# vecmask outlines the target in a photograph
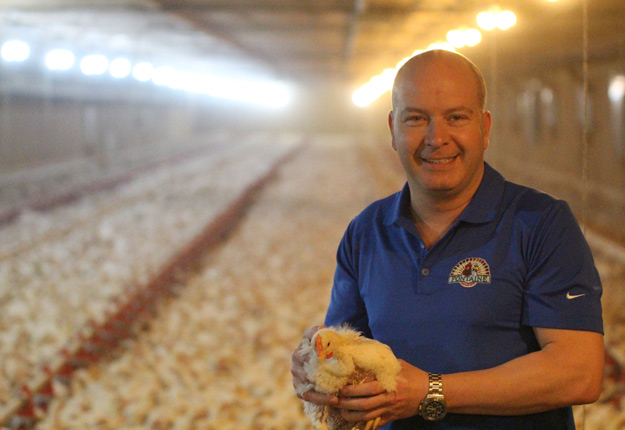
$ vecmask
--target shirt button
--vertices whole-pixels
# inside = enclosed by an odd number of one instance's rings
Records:
[[[430,274],[430,270],[427,268],[422,268],[421,270],[421,274],[424,276],[428,276]]]

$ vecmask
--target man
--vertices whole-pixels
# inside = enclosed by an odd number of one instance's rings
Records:
[[[393,109],[388,118],[392,141],[408,179],[403,191],[372,204],[351,222],[340,245],[331,300],[325,322],[329,325],[348,323],[365,334],[389,345],[403,364],[397,392],[387,393],[374,381],[345,388],[336,396],[308,391],[302,396],[306,401],[336,406],[348,421],[369,421],[381,416],[381,424],[394,429],[436,428],[441,429],[575,429],[570,405],[590,403],[598,399],[602,384],[604,357],[599,279],[589,248],[567,204],[535,190],[507,182],[483,160],[488,145],[492,116],[485,109],[485,85],[480,71],[464,56],[446,51],[428,51],[412,58],[398,71],[393,90]],[[299,350],[294,351],[292,371],[295,387],[305,382]],[[309,339],[317,328],[305,332]]]

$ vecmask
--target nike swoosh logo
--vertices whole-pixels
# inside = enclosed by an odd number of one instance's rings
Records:
[[[566,296],[567,299],[573,299],[587,295],[584,293],[585,294],[571,295],[571,294],[569,291]]]

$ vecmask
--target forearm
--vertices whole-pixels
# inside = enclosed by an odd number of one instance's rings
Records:
[[[443,375],[444,392],[449,412],[477,414],[504,415],[517,415],[535,413],[570,405],[594,402],[600,393],[603,370],[603,344],[601,334],[589,333],[584,343],[578,343],[575,351],[557,344],[548,344],[541,350],[513,360],[495,368],[480,371]]]
[[[549,329],[535,329],[541,350],[515,359],[491,369],[443,375],[443,391],[448,407],[448,412],[464,414],[507,415],[522,415],[540,412],[570,405],[593,402],[599,396],[603,377],[604,355],[603,337],[599,333]],[[402,370],[398,378],[397,392],[387,393],[376,382],[345,386],[340,392],[337,405],[345,419],[355,422],[372,420],[382,416],[381,425],[418,414],[420,402],[426,397],[428,389],[427,372],[401,360]]]

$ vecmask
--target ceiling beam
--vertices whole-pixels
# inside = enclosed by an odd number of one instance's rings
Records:
[[[222,25],[215,23],[211,23],[209,31],[205,22],[197,14],[189,13],[185,13],[181,11],[175,11],[171,13],[186,21],[193,26],[196,30],[217,38],[223,41],[237,50],[243,55],[255,60],[269,69],[279,73],[280,68],[278,62],[260,53],[255,51],[250,47],[240,42],[237,38],[233,36],[232,31],[227,25]]]
[[[343,54],[343,61],[346,63],[352,60],[355,49],[360,19],[366,9],[367,5],[366,0],[354,0],[353,8],[348,25],[345,38]]]
[[[0,0],[0,9],[8,9],[26,11],[39,11],[48,10],[71,9],[91,9],[95,10],[104,9],[119,9],[120,7],[132,9],[155,10],[159,10],[152,0],[108,0],[105,2],[96,2],[92,0]]]
[[[155,0],[160,6],[161,10],[191,12],[189,11],[249,12],[304,12],[308,13],[337,12],[351,14],[358,9],[359,0],[345,0],[332,2],[324,1],[282,0],[265,1],[250,6],[249,1],[225,0],[202,1],[184,0]],[[417,12],[444,12],[440,7],[424,1],[416,1],[408,5],[373,3],[366,4],[366,13],[380,17],[400,15]],[[454,6],[454,11],[461,12],[473,11],[476,7],[470,2]]]
[[[189,0],[156,0],[159,4],[162,10],[166,10],[187,11],[191,10],[200,11],[204,10],[208,11],[255,12],[305,12],[309,13],[324,12],[332,12],[353,13],[356,9],[354,3],[359,3],[358,0],[346,0],[333,2],[319,1],[310,3],[300,0],[294,0],[288,1],[280,0],[266,1],[250,6],[248,1],[225,0],[207,1],[200,2]],[[417,11],[426,9],[435,10],[441,9],[424,7],[420,2],[417,2],[410,6],[406,6],[375,4],[368,5],[367,10],[373,13],[391,14],[404,13],[408,11]]]

